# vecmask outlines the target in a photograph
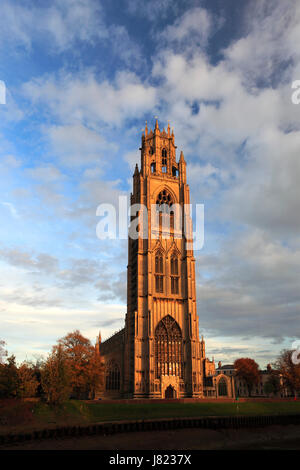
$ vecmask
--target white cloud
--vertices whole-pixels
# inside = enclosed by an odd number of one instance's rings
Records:
[[[238,40],[234,42],[225,52],[225,56],[235,68],[236,72],[240,74],[245,82],[251,87],[259,82],[265,86],[272,86],[273,82],[284,79],[289,79],[292,64],[290,61],[298,61],[300,56],[298,44],[299,36],[300,7],[299,3],[289,0],[285,2],[278,0],[271,2],[264,0],[258,0],[249,4],[245,12],[245,28],[248,33]]]
[[[113,274],[113,263],[95,259],[70,258],[65,265],[65,259],[59,260],[53,256],[46,253],[28,252],[22,250],[5,248],[1,249],[0,254],[1,260],[0,264],[1,276],[6,281],[0,283],[0,300],[1,334],[7,343],[9,352],[16,354],[18,362],[26,358],[32,359],[35,354],[45,354],[50,352],[52,345],[61,337],[77,328],[93,341],[100,330],[104,339],[112,334],[115,330],[124,326],[125,310],[123,299],[125,283],[117,273]],[[106,287],[109,279],[116,280]],[[116,301],[122,295],[121,302]]]
[[[216,334],[227,336],[240,335],[274,338],[294,337],[300,334],[297,321],[300,304],[299,290],[298,286],[300,259],[300,250],[286,247],[261,230],[248,231],[224,240],[216,254],[200,255],[198,263],[198,303],[202,327]]]
[[[208,37],[210,36],[212,27],[212,20],[210,15],[206,9],[197,7],[186,11],[183,16],[178,18],[175,23],[166,27],[160,35],[161,38],[165,39],[168,43],[172,42],[180,44],[184,42],[195,47],[197,46],[203,48],[207,43]]]
[[[193,156],[190,173],[191,183],[195,180],[193,195],[196,201],[214,195],[222,189],[227,189],[226,193],[221,195],[224,203],[216,214],[219,218],[221,213],[227,222],[248,224],[263,228],[271,233],[284,234],[290,238],[296,235],[300,225],[300,221],[297,208],[299,199],[299,160],[297,154],[299,147],[300,116],[297,106],[291,104],[291,91],[284,78],[274,86],[259,88],[248,84],[240,72],[239,63],[231,59],[231,55],[225,51],[225,59],[214,65],[210,64],[208,58],[196,48],[192,56],[169,51],[160,54],[154,64],[153,75],[162,79],[159,95],[163,103],[164,116],[168,117],[176,127],[177,146],[184,149],[186,157]],[[207,162],[219,171],[209,175],[202,180],[203,168],[199,167],[198,159]],[[202,183],[196,189],[197,181]],[[272,22],[266,24],[271,27]]]
[[[68,166],[74,167],[72,166],[88,165],[92,163],[98,162],[99,166],[104,157],[104,152],[108,150],[115,150],[115,146],[106,142],[107,141],[96,132],[80,124],[73,124],[75,125],[59,126],[53,126],[47,129],[46,128],[51,147],[55,155],[58,155],[62,163]]]
[[[43,105],[50,109],[52,114],[65,124],[73,124],[77,122],[85,123],[96,129],[100,121],[113,126],[120,126],[127,118],[137,118],[155,107],[157,99],[155,87],[142,83],[135,73],[125,72],[120,72],[113,82],[105,80],[98,82],[92,73],[88,73],[82,78],[64,74],[57,80],[51,77],[33,80],[25,84],[23,88],[24,92],[34,103]]]
[[[19,215],[14,205],[15,204],[13,204],[9,202],[1,202],[2,205],[8,208],[12,217],[18,219],[19,217]]]
[[[28,170],[27,169],[27,174],[32,178],[38,181],[39,182],[48,183],[58,181],[64,178],[64,175],[60,172],[58,168],[57,168],[52,165],[47,165],[49,166],[43,166],[32,168]]]
[[[251,161],[246,167],[244,172],[240,172],[240,178],[228,191],[224,198],[223,212],[228,219],[242,222],[254,226],[262,228],[277,237],[284,236],[287,240],[298,236],[300,225],[299,207],[300,191],[298,182],[300,177],[299,149],[300,143],[300,131],[286,134],[277,129],[273,129],[263,135],[257,145]]]
[[[131,151],[126,153],[123,158],[128,164],[130,168],[130,171],[133,172],[136,165],[137,164],[139,164],[140,156],[140,154],[138,150],[133,150]]]
[[[34,41],[39,41],[43,39],[48,43],[50,52],[56,53],[68,49],[78,40],[93,43],[96,38],[106,38],[108,34],[107,30],[103,23],[101,4],[94,0],[65,0],[62,2],[55,0],[50,5],[44,6],[29,6],[25,4],[19,4],[15,1],[10,1],[4,0],[1,5],[0,35],[2,44],[6,44],[6,48],[11,44],[21,46],[30,49]]]
[[[21,164],[20,160],[15,157],[14,155],[9,154],[7,155],[3,155],[2,159],[1,157],[1,162],[3,166],[4,167],[14,169],[18,168]]]
[[[103,175],[103,171],[101,167],[97,166],[89,168],[88,168],[84,171],[83,176],[84,179],[96,179],[100,180],[100,179]]]

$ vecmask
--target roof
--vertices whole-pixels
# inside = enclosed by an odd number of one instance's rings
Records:
[[[226,369],[226,370],[229,369],[234,369],[234,365],[233,364],[231,365],[224,365],[220,367],[217,368],[217,370]]]

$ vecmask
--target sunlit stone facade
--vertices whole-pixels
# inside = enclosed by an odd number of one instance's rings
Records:
[[[177,163],[174,133],[169,129],[160,131],[157,120],[153,131],[146,128],[142,135],[140,167],[136,166],[133,178],[133,191],[131,195],[131,204],[142,204],[147,210],[139,208],[138,237],[128,237],[127,309],[124,329],[99,345],[100,351],[105,364],[105,390],[101,396],[109,398],[172,398],[216,396],[215,364],[205,357],[205,344],[203,338],[199,339],[199,328],[196,304],[195,261],[192,244],[192,223],[188,209],[183,210],[190,202],[190,195],[186,177],[186,163],[182,151]],[[227,395],[231,396],[231,388],[228,382]],[[182,216],[177,215],[179,206]]]

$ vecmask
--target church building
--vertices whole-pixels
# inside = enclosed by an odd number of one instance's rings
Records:
[[[195,262],[192,241],[192,220],[189,212],[190,196],[186,173],[186,162],[182,151],[178,162],[176,158],[176,150],[174,134],[169,127],[160,131],[157,119],[154,130],[148,130],[147,123],[142,136],[140,166],[136,165],[133,177],[133,191],[131,195],[131,205],[140,204],[142,208],[139,213],[138,237],[128,236],[127,294],[127,310],[124,328],[102,343],[99,337],[97,346],[104,362],[105,372],[104,391],[99,394],[102,398],[177,398],[230,397],[234,396],[233,382],[225,374],[216,374],[214,362],[206,358],[204,339],[199,337],[199,319],[197,314],[196,295]]]

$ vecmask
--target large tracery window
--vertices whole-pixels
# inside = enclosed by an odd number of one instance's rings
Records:
[[[177,322],[169,315],[168,315],[162,319],[157,326],[155,332],[155,354],[156,376],[158,379],[163,375],[174,375],[183,378],[183,358],[182,335],[181,330]]]
[[[110,362],[112,363],[109,363],[106,369],[106,390],[120,390],[120,370],[118,366],[115,362]]]
[[[157,197],[156,202],[156,206],[157,204],[160,208],[162,205],[162,210],[164,207],[164,205],[171,206],[173,203],[172,198],[168,191],[165,189],[161,191],[160,192]]]

